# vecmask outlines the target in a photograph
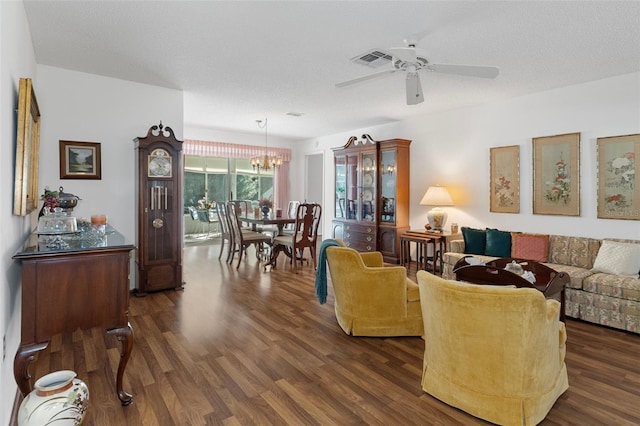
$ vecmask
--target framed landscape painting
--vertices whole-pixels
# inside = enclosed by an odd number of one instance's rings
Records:
[[[60,153],[60,179],[101,179],[101,160],[100,143],[64,141],[60,139],[59,143]]]
[[[631,135],[597,138],[598,180],[597,217],[607,219],[619,219],[640,220],[640,187],[635,167],[635,161],[640,155],[640,134]]]
[[[533,214],[557,215],[580,216],[580,132],[553,136],[533,138]]]
[[[519,213],[520,201],[520,195],[519,188],[520,184],[519,173],[519,145],[490,148],[490,211],[502,213]]]

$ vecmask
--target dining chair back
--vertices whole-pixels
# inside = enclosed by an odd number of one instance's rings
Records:
[[[228,262],[230,261],[233,249],[233,236],[231,231],[227,208],[226,204],[223,202],[216,202],[216,211],[218,219],[220,225],[221,235],[221,244],[220,251],[218,259],[221,259],[225,246],[225,242],[229,243],[228,244],[228,252],[226,260]]]
[[[238,253],[238,263],[236,268],[239,268],[243,255],[249,245],[255,245],[256,255],[257,259],[267,259],[264,253],[268,246],[272,245],[272,237],[259,232],[248,231],[241,228],[241,219],[234,203],[231,200],[227,205],[227,210],[232,237],[231,258],[232,263],[236,252]]]
[[[228,202],[233,204],[236,210],[238,217],[246,217],[252,212],[251,207],[252,202],[249,200],[231,200]]]
[[[287,217],[290,218],[294,218],[296,217],[297,209],[300,204],[300,201],[289,201],[287,211]],[[284,229],[288,231],[292,231],[294,228],[294,223],[285,225]]]
[[[296,212],[296,220],[294,227],[293,234],[279,236],[274,239],[274,246],[279,244],[288,248],[287,252],[291,253],[291,259],[293,266],[293,271],[297,273],[297,263],[298,259],[302,264],[305,247],[309,249],[310,255],[313,261],[314,269],[317,267],[317,233],[321,217],[322,209],[320,204],[314,203],[302,203],[298,205]]]

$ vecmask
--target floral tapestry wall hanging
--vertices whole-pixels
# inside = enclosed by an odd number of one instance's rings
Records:
[[[533,214],[580,216],[580,133],[567,134],[545,137],[533,138]]]
[[[598,180],[597,214],[598,218],[640,220],[640,188],[636,171],[636,160],[640,154],[640,134],[631,135],[597,138]]]
[[[490,211],[502,213],[519,213],[520,199],[519,184],[519,146],[510,146],[490,148]]]

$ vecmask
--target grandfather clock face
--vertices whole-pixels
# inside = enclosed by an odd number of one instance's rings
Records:
[[[148,177],[152,178],[156,177],[167,178],[172,178],[172,158],[170,154],[166,150],[161,148],[157,148],[152,151],[148,157],[148,165],[147,169],[148,173]]]

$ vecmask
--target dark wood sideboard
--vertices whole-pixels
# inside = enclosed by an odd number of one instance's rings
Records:
[[[23,396],[28,394],[32,389],[29,365],[38,353],[47,347],[53,335],[104,326],[108,334],[115,335],[122,344],[121,355],[117,373],[116,390],[122,405],[129,405],[132,401],[132,395],[123,390],[123,375],[133,347],[133,331],[128,321],[130,253],[134,246],[126,242],[124,237],[108,225],[106,235],[101,237],[89,232],[73,234],[61,237],[63,246],[52,247],[45,237],[32,234],[13,258],[22,263],[22,308],[21,341],[14,360],[14,377]]]

